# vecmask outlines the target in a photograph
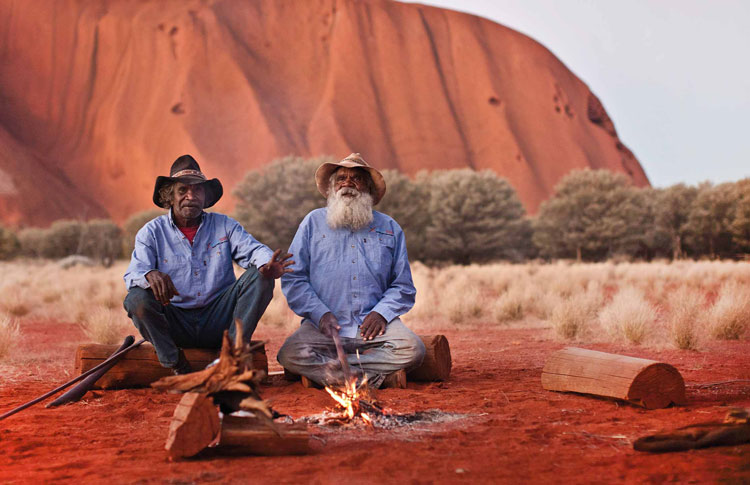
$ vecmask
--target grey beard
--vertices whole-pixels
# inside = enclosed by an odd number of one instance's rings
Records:
[[[360,192],[355,189],[347,188],[343,188],[335,193],[332,190],[327,199],[327,223],[332,229],[345,228],[357,230],[369,224],[373,219],[373,215],[372,208],[373,204],[372,196],[368,193]],[[346,193],[351,193],[357,195],[353,198],[346,198],[342,195]]]

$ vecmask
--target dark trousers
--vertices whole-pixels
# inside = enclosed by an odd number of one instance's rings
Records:
[[[193,309],[182,309],[171,304],[166,306],[157,301],[151,289],[136,287],[130,289],[124,301],[125,309],[143,338],[152,343],[161,364],[166,367],[173,367],[177,364],[179,348],[221,348],[223,332],[229,328],[229,336],[234,340],[236,332],[233,323],[237,319],[242,326],[244,341],[249,341],[260,319],[273,296],[274,280],[262,276],[255,267],[251,267],[232,285],[225,290],[207,306]]]

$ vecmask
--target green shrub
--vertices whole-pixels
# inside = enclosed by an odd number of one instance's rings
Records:
[[[0,260],[5,260],[12,259],[20,253],[20,244],[18,238],[14,232],[9,229],[0,226]]]

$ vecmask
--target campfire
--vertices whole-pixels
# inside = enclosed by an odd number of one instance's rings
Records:
[[[356,378],[351,378],[347,379],[344,387],[340,392],[329,387],[325,387],[326,392],[334,399],[337,404],[336,408],[326,416],[324,424],[342,425],[349,424],[356,424],[360,421],[367,425],[373,426],[373,420],[384,416],[388,413],[374,401],[367,385],[367,379],[366,376],[358,386],[356,382]]]

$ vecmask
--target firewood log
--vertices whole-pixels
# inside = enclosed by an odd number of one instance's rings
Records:
[[[210,397],[201,393],[186,393],[176,407],[174,413],[165,447],[171,460],[175,460],[196,455],[214,441],[219,434],[220,424],[218,412]]]
[[[684,380],[678,371],[671,365],[650,360],[613,354],[578,348],[570,347],[554,353],[547,361],[543,369],[541,379],[543,388],[547,390],[576,392],[625,400],[648,409],[664,408],[672,404],[686,404]]]
[[[301,423],[291,424],[275,424],[278,433],[268,427],[256,418],[225,415],[222,420],[220,436],[217,451],[222,454],[279,455],[298,455],[310,452],[309,436],[306,425]]]

